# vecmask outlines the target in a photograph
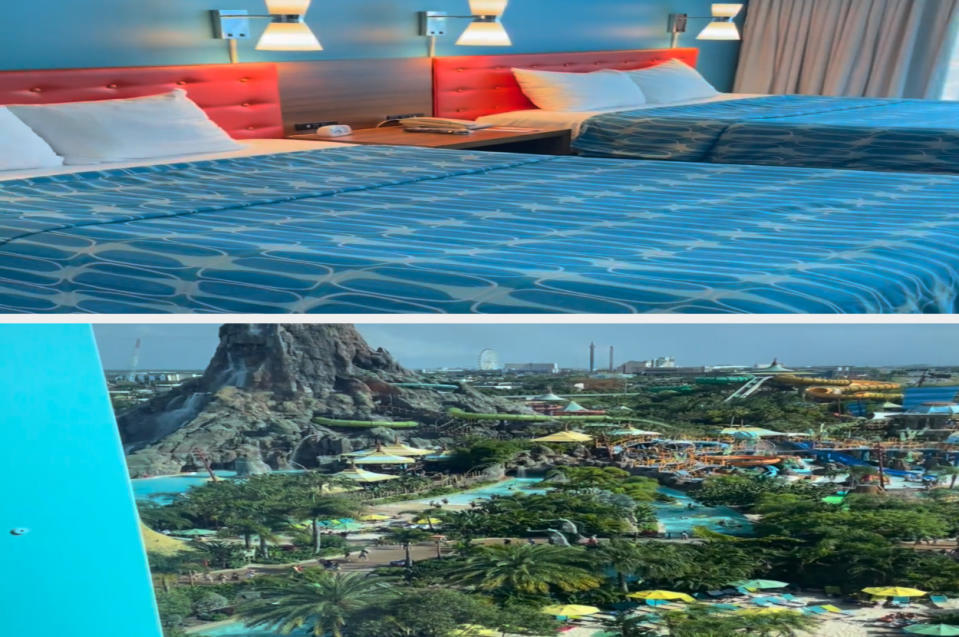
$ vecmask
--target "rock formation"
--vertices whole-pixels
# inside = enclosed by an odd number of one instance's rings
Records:
[[[384,349],[372,350],[352,325],[241,325],[223,325],[220,330],[220,344],[203,375],[118,416],[118,422],[132,476],[161,474],[200,469],[205,458],[216,468],[233,469],[246,473],[303,466],[312,467],[345,452],[372,444],[376,440],[392,441],[397,435],[416,445],[443,439],[450,406],[477,412],[523,412],[523,405],[484,396],[464,385],[451,392],[439,392],[426,387],[397,386],[422,383],[420,376],[402,367]],[[356,428],[317,425],[314,418],[370,422],[415,421],[422,426],[400,431],[388,427]]]

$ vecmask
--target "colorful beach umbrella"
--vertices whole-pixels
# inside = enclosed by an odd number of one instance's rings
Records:
[[[331,475],[332,477],[343,478],[357,482],[366,483],[371,483],[397,479],[399,476],[378,473],[366,470],[353,466],[353,467]]]
[[[574,443],[579,442],[585,442],[592,441],[593,437],[579,432],[571,431],[562,431],[553,434],[533,439],[533,441],[538,442]]]
[[[959,626],[944,624],[915,624],[903,628],[904,632],[921,635],[937,635],[954,636],[959,635]]]
[[[391,516],[380,514],[368,514],[360,517],[359,519],[362,521],[383,521],[391,519]]]
[[[888,586],[886,587],[871,587],[863,588],[862,592],[878,597],[918,597],[926,595],[927,593],[918,589],[905,587]]]
[[[415,520],[415,524],[441,524],[442,520],[438,518],[433,517],[425,518],[426,517]]]
[[[408,457],[382,453],[377,453],[355,458],[352,462],[357,465],[365,464],[380,465],[407,465],[416,463],[415,459]]]
[[[594,606],[569,604],[563,605],[553,605],[547,606],[541,609],[542,612],[555,616],[577,617],[595,614],[601,610]]]
[[[686,602],[695,602],[694,598],[689,595],[684,593],[662,590],[648,590],[646,591],[640,591],[628,594],[627,597],[636,599],[653,600],[678,600]]]
[[[748,580],[741,580],[730,583],[729,586],[734,587],[739,587],[749,589],[769,589],[782,588],[788,586],[788,583],[775,580],[757,579],[750,579]]]

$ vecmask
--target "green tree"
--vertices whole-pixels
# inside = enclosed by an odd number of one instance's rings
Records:
[[[645,555],[636,543],[621,539],[615,539],[601,546],[596,553],[599,560],[606,565],[614,569],[616,573],[617,583],[621,592],[628,593],[627,576],[636,574],[643,567]]]
[[[382,536],[381,542],[387,544],[398,544],[404,549],[405,565],[407,569],[411,568],[413,564],[411,553],[411,546],[416,543],[424,542],[431,538],[431,534],[425,530],[413,528],[399,528],[392,529]]]
[[[310,520],[311,532],[314,554],[319,554],[322,548],[321,543],[321,535],[319,531],[319,520],[324,519],[351,517],[356,515],[362,510],[362,506],[357,502],[346,497],[326,495],[310,489],[296,507],[296,512]]]
[[[583,591],[595,588],[602,584],[602,577],[596,573],[593,566],[594,562],[584,549],[543,544],[535,545],[524,544],[483,547],[468,557],[452,576],[455,581],[501,597],[521,597],[525,595],[547,594],[552,590],[566,592]]]
[[[276,630],[280,635],[287,635],[297,628],[308,627],[315,637],[322,637],[328,633],[335,637],[343,637],[345,628],[364,610],[389,598],[394,593],[386,585],[359,573],[331,573],[317,569],[311,569],[286,581],[271,583],[259,588],[260,598],[241,604],[236,611],[248,625]]]

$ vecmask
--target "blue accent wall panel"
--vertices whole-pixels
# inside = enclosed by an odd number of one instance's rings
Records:
[[[146,556],[142,546],[133,499],[114,417],[90,325],[0,325],[0,465],[5,473],[0,508],[0,635],[45,637],[160,636]]]
[[[253,13],[265,13],[263,0],[32,0],[3,3],[3,18],[0,22],[0,66],[7,69],[203,64],[228,62],[226,42],[213,40],[209,9],[246,9]],[[440,40],[437,55],[458,55],[656,48],[668,46],[667,21],[669,13],[685,12],[692,16],[709,16],[710,1],[702,0],[511,0],[504,21],[515,45],[509,48],[457,47],[453,43],[466,24],[464,20],[451,21],[448,35]],[[264,22],[255,24],[254,38],[240,43],[241,61],[289,61],[293,60],[414,57],[426,54],[426,40],[417,35],[419,10],[441,10],[457,16],[468,13],[468,0],[314,0],[307,19],[326,49],[321,52],[299,53],[258,52],[253,47]],[[736,42],[696,41],[695,36],[707,22],[693,19],[679,45],[701,47],[701,70],[722,91],[731,86],[739,48]]]

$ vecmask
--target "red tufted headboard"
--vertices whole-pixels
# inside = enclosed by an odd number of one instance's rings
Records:
[[[276,69],[272,63],[189,66],[100,68],[84,69],[0,71],[0,105],[57,103],[138,97],[164,93],[179,88],[185,89],[191,99],[203,109],[211,119],[236,139],[265,138],[282,138],[284,133]]]
[[[471,56],[435,58],[433,64],[434,92],[434,116],[471,120],[489,114],[536,108],[522,92],[511,71],[513,67],[569,72],[585,72],[603,69],[629,70],[649,67],[673,59],[679,59],[695,67],[699,49],[691,48],[670,49],[505,55],[497,56]]]

